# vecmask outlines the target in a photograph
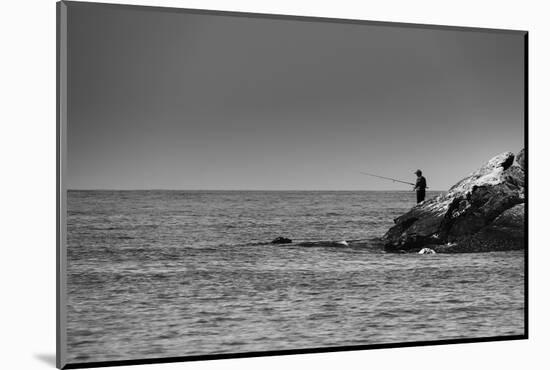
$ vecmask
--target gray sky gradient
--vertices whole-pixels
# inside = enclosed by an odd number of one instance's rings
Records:
[[[446,189],[492,156],[504,151],[518,151],[523,145],[524,78],[523,37],[520,33],[472,32],[189,14],[83,5],[69,5],[68,187],[74,189],[176,189],[369,190],[410,189],[406,186],[359,175],[358,170],[414,181],[413,171],[422,168],[432,189]]]

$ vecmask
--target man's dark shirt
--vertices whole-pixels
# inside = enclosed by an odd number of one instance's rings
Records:
[[[421,177],[417,177],[416,183],[415,186],[415,190],[425,190],[427,186],[426,184],[426,180],[424,176],[419,176]]]
[[[423,202],[425,198],[425,194],[426,194],[425,190],[427,186],[425,177],[421,176],[418,176],[416,182],[415,187],[416,193],[417,203]]]

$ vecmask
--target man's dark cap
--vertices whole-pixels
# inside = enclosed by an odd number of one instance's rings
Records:
[[[419,169],[417,169],[414,173],[418,175],[421,175],[422,173],[423,172]]]

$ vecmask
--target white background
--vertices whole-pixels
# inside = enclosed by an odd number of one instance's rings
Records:
[[[2,95],[0,113],[1,136],[0,155],[2,165],[1,190],[1,297],[0,332],[1,344],[0,367],[7,369],[30,369],[53,368],[55,348],[55,35],[55,2],[51,0],[2,1],[0,31],[2,43],[0,91]],[[541,368],[549,366],[545,350],[550,350],[548,243],[546,239],[546,210],[549,206],[545,191],[548,185],[548,133],[550,96],[548,92],[550,63],[550,23],[544,1],[469,1],[388,0],[374,2],[341,0],[328,2],[300,0],[230,1],[129,1],[125,3],[254,12],[467,26],[530,30],[530,137],[530,291],[530,340],[521,341],[362,351],[139,366],[131,369],[224,369],[337,368],[431,369],[496,368],[502,369]]]

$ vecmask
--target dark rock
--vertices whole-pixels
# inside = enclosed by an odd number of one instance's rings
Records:
[[[339,248],[344,247],[348,247],[351,245],[346,241],[314,241],[312,242],[302,242],[297,244],[298,246],[305,247],[337,247]]]
[[[457,183],[446,193],[418,204],[405,214],[394,220],[395,224],[384,236],[385,250],[391,252],[405,251],[417,252],[428,245],[437,252],[471,252],[516,249],[524,248],[524,212],[523,204],[525,200],[524,177],[524,161],[519,160],[509,151],[493,158],[479,169]],[[524,156],[523,149],[519,155]]]
[[[477,251],[511,250],[524,248],[524,203],[514,206],[504,211],[492,222],[474,234],[464,239],[461,243],[466,246]]]
[[[292,243],[292,240],[287,238],[282,237],[278,237],[271,241],[271,244],[287,244]]]
[[[516,161],[520,167],[524,170],[525,170],[525,153],[523,148],[516,156]]]

